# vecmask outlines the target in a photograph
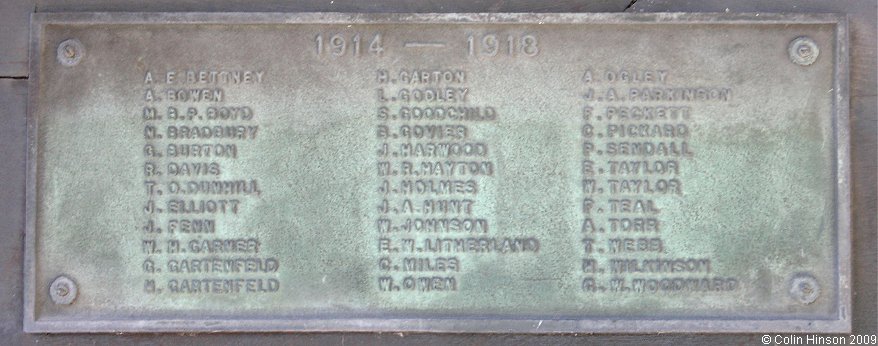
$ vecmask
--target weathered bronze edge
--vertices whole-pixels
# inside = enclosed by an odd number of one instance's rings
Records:
[[[847,325],[843,332],[851,333],[852,325],[852,257],[852,232],[851,219],[852,215],[851,178],[850,101],[850,54],[849,49],[850,45],[849,20],[846,15],[840,17],[836,25],[836,37],[834,81],[835,96],[834,113],[836,155],[836,204],[835,208],[836,222],[835,226],[837,243],[836,242],[837,291],[837,308],[839,321]]]
[[[477,24],[512,24],[517,23],[540,24],[673,24],[742,24],[746,23],[761,24],[836,24],[846,19],[845,14],[827,13],[626,13],[355,13],[333,12],[282,13],[274,12],[246,12],[228,13],[206,12],[154,12],[150,13],[132,12],[58,12],[56,13],[32,13],[31,18],[32,25],[53,24],[331,24],[335,23],[354,24],[460,24],[468,23]]]
[[[847,15],[831,13],[814,14],[802,13],[495,13],[272,13],[135,13],[97,12],[93,13],[35,13],[31,14],[29,61],[29,88],[27,118],[27,156],[23,326],[26,333],[196,332],[424,332],[447,333],[735,333],[783,332],[849,333],[852,327],[851,312],[851,197],[849,97],[849,28]],[[791,319],[612,319],[589,318],[576,320],[545,319],[428,319],[363,318],[343,319],[250,319],[196,320],[192,319],[41,321],[35,317],[35,296],[38,288],[35,282],[36,206],[36,187],[38,152],[36,107],[39,90],[40,41],[44,24],[306,24],[340,23],[381,24],[395,23],[418,24],[453,24],[665,24],[832,24],[836,26],[834,85],[835,178],[836,252],[837,275],[836,318],[827,320]]]
[[[359,319],[304,319],[224,320],[150,320],[146,321],[126,320],[48,321],[39,321],[32,323],[24,331],[30,333],[108,333],[131,332],[148,333],[163,332],[215,332],[382,332],[470,333],[566,334],[575,333],[611,333],[634,334],[659,333],[850,333],[849,323],[839,320],[681,320],[592,319],[574,320],[490,319],[389,319],[381,318]]]

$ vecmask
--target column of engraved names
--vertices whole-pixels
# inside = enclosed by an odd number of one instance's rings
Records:
[[[281,265],[279,259],[264,255],[262,242],[244,229],[223,229],[220,225],[237,218],[251,200],[258,198],[261,193],[258,178],[230,176],[231,167],[237,167],[244,158],[242,149],[257,139],[260,129],[256,121],[256,107],[245,103],[234,102],[234,92],[263,83],[265,72],[253,70],[209,70],[169,69],[165,71],[147,71],[144,78],[144,105],[142,110],[144,145],[144,184],[147,200],[143,209],[146,220],[138,229],[142,235],[142,251],[145,256],[141,269],[145,276],[144,289],[148,294],[179,295],[208,294],[252,294],[276,292],[281,286],[275,275]]]
[[[621,68],[603,70],[587,69],[583,72],[582,145],[582,247],[584,255],[581,266],[583,275],[582,290],[586,292],[607,292],[656,293],[727,291],[737,289],[737,279],[718,275],[714,272],[711,258],[676,256],[672,244],[666,243],[665,234],[681,231],[669,229],[663,218],[662,201],[685,198],[685,182],[680,178],[686,162],[694,158],[696,151],[691,142],[692,126],[699,104],[728,102],[733,94],[730,88],[719,86],[678,86],[670,83],[671,73],[666,70]]]
[[[411,69],[377,70],[378,98],[379,103],[377,135],[380,142],[377,153],[379,182],[378,191],[382,196],[377,223],[379,262],[378,290],[389,292],[423,292],[458,291],[462,284],[456,275],[468,265],[464,259],[467,254],[494,252],[495,243],[505,239],[491,237],[491,220],[480,210],[479,195],[484,192],[485,183],[494,176],[496,168],[491,156],[490,144],[476,137],[475,128],[497,121],[497,110],[490,106],[474,104],[467,71],[455,69]]]

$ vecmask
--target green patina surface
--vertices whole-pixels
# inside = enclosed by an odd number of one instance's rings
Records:
[[[38,321],[74,320],[328,317],[482,317],[551,319],[834,318],[838,307],[836,244],[836,141],[833,121],[834,25],[626,24],[358,24],[142,25],[46,25],[40,41],[39,83],[32,118],[36,125],[34,312]],[[426,232],[402,228],[407,221],[470,219],[488,228]],[[814,39],[822,54],[810,67],[791,63],[787,45],[800,35]],[[74,279],[78,293],[73,305],[54,304],[45,290],[59,274]],[[408,108],[480,111],[480,118],[404,119]],[[86,53],[75,67],[57,61],[57,44],[72,37],[82,43]],[[790,288],[794,277],[813,277],[820,295],[804,304]],[[232,182],[242,193],[182,193],[194,182],[216,188],[209,182]],[[209,220],[210,233],[171,232],[171,220]],[[191,203],[226,203],[226,213],[178,213]],[[210,120],[211,107],[247,107],[238,119]],[[675,109],[667,118],[620,117],[624,111]],[[202,101],[173,100],[168,91],[208,90]],[[481,152],[446,155],[435,147],[463,145]],[[643,268],[665,261],[647,272],[619,272],[622,259]],[[173,154],[194,145],[210,149],[210,156]],[[626,146],[672,148],[626,155],[620,148]],[[427,72],[424,81],[406,81],[412,71]],[[249,82],[233,80],[236,72],[252,71]],[[203,244],[217,240],[227,244],[208,252]],[[646,225],[623,230],[622,219]],[[645,209],[622,210],[622,200]],[[213,127],[238,133],[217,137]],[[161,119],[144,119],[151,107]],[[626,252],[612,246],[629,241]],[[449,246],[434,250],[437,239]],[[180,110],[176,120],[168,107]]]

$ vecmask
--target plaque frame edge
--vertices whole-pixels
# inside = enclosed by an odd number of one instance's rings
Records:
[[[131,332],[165,333],[180,332],[393,332],[547,334],[560,333],[620,333],[629,334],[664,333],[850,333],[852,326],[851,209],[849,20],[847,15],[834,13],[365,13],[311,12],[301,13],[255,12],[216,13],[200,12],[56,12],[58,13],[31,13],[29,40],[29,71],[27,113],[27,139],[25,205],[25,233],[23,330],[27,333],[108,333]],[[599,318],[542,320],[528,319],[405,319],[394,318],[308,319],[180,319],[56,321],[38,320],[35,315],[36,293],[39,289],[35,282],[36,256],[36,231],[37,121],[35,113],[39,89],[40,46],[43,26],[50,24],[84,25],[103,24],[330,24],[334,23],[373,24],[407,23],[412,24],[521,24],[534,23],[557,24],[820,24],[835,25],[832,126],[834,131],[835,151],[835,250],[837,294],[835,298],[836,319],[666,319],[648,318],[619,320]]]

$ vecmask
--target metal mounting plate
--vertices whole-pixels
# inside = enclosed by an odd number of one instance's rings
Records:
[[[846,20],[836,15],[645,14],[267,14],[93,13],[33,15],[32,28],[25,329],[33,332],[190,331],[660,332],[846,331],[850,329],[850,215]]]

